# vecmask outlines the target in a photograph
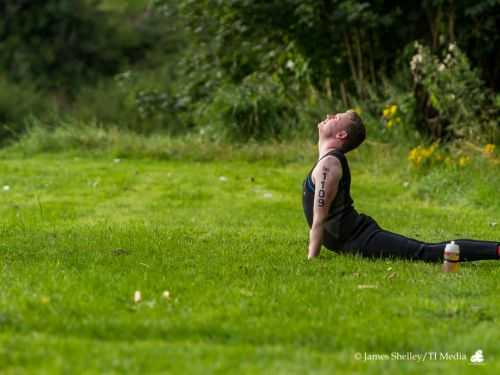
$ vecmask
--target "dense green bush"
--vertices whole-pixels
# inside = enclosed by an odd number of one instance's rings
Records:
[[[177,2],[192,42],[197,43],[201,49],[208,48],[213,64],[218,64],[231,80],[238,81],[255,71],[264,71],[273,75],[280,67],[279,58],[286,46],[293,44],[298,52],[309,62],[309,75],[317,88],[328,86],[329,90],[339,94],[344,90],[362,97],[367,97],[366,84],[376,85],[381,83],[381,78],[394,74],[399,68],[395,63],[404,52],[408,44],[415,40],[424,40],[436,50],[443,42],[455,41],[467,48],[467,53],[474,56],[474,63],[482,68],[483,78],[487,80],[490,86],[498,88],[500,81],[495,62],[495,43],[500,40],[495,27],[500,4],[495,0],[465,1],[431,0],[423,2],[371,1],[341,0],[235,0],[224,2],[217,0],[182,0]],[[165,0],[156,0],[169,5],[173,1]]]
[[[202,116],[200,124],[202,131],[214,134],[221,134],[230,139],[244,141],[251,139],[261,140],[269,138],[282,138],[297,128],[298,120],[298,111],[292,98],[285,93],[282,86],[271,77],[264,74],[254,74],[245,78],[239,85],[231,84],[226,84],[219,89],[208,106],[201,110]]]
[[[39,87],[54,89],[67,89],[71,91],[87,80],[92,80],[101,74],[109,74],[116,70],[120,57],[116,31],[112,27],[106,15],[97,8],[99,1],[71,0],[27,1],[7,0],[0,5],[0,39],[4,42],[0,43],[0,65],[10,79],[18,82],[29,80],[33,82]]]
[[[490,142],[495,139],[498,129],[493,106],[493,96],[481,80],[477,71],[471,68],[468,58],[456,44],[450,44],[446,51],[445,57],[441,58],[433,54],[428,47],[416,43],[416,54],[412,57],[411,66],[414,80],[418,91],[416,93],[422,101],[425,125],[429,130],[434,139],[444,138],[463,138]]]
[[[83,88],[67,112],[71,118],[78,119],[89,122],[96,122],[105,127],[117,127],[133,131],[143,135],[156,131],[172,134],[177,134],[185,131],[185,122],[181,118],[185,110],[178,102],[178,98],[171,93],[169,74],[159,70],[151,71],[132,71],[128,70],[111,79],[101,80],[96,86]]]
[[[141,11],[129,10],[128,6],[113,10],[102,6],[103,0],[48,0],[44,1],[4,0],[0,4],[0,73],[6,75],[11,81],[18,82],[30,81],[35,86],[53,91],[76,94],[82,85],[91,85],[103,77],[112,77],[128,64],[139,64],[156,59],[155,53],[161,48],[164,55],[176,50],[179,42],[177,34],[171,32],[176,23],[168,22],[143,6]]]
[[[15,137],[19,135],[25,130],[28,121],[32,116],[36,116],[40,118],[46,118],[55,112],[55,105],[50,100],[43,96],[32,86],[26,83],[21,85],[13,84],[0,76],[0,144],[3,144],[9,138]]]
[[[91,87],[85,87],[81,89],[78,95],[66,112],[70,117],[79,119],[85,122],[96,122],[108,126],[115,126],[128,127],[128,123],[137,121],[137,116],[134,110],[130,104],[129,96],[130,94],[121,89],[113,79],[103,80]]]

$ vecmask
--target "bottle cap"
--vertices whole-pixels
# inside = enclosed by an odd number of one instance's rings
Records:
[[[460,251],[459,245],[454,242],[456,241],[451,241],[451,242],[447,244],[445,248],[445,252],[457,253],[461,252]]]

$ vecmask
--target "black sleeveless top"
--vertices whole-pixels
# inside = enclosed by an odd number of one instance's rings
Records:
[[[310,228],[312,226],[313,218],[314,197],[315,187],[311,175],[318,162],[322,159],[328,156],[333,156],[339,159],[342,166],[343,173],[339,183],[338,191],[330,207],[328,215],[324,227],[323,245],[332,250],[337,250],[342,248],[342,244],[349,240],[353,234],[363,223],[364,219],[364,215],[359,215],[353,206],[353,201],[350,195],[350,190],[351,178],[349,166],[345,156],[340,150],[332,150],[322,157],[311,169],[303,183],[303,209]]]

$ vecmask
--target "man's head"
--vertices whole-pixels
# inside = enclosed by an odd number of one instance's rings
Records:
[[[340,149],[346,153],[358,147],[364,140],[366,136],[366,129],[361,119],[357,113],[351,110],[346,112],[333,115],[328,115],[325,120],[318,124],[319,142],[324,143]]]

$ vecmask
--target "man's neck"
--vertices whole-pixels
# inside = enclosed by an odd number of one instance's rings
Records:
[[[323,144],[322,143],[318,143],[318,159],[322,158],[325,155],[329,152],[333,150],[340,150],[340,148],[336,145],[331,143],[327,143]]]

